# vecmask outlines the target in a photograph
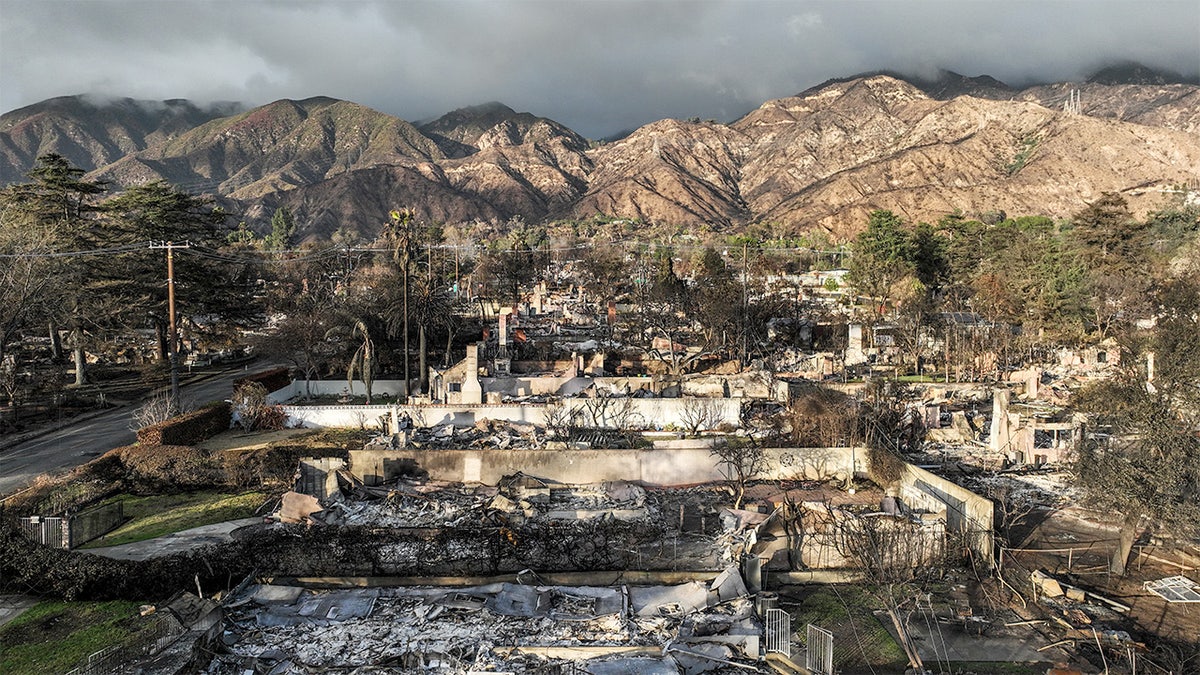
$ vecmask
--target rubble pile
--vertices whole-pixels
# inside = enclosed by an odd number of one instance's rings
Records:
[[[1035,594],[1034,601],[1045,610],[1051,623],[1059,629],[1064,639],[1091,640],[1111,646],[1133,646],[1134,641],[1128,632],[1119,628],[1124,623],[1130,607],[1120,602],[1066,583],[1040,570],[1035,570],[1029,575]]]
[[[323,523],[397,528],[454,527],[498,521],[512,525],[533,521],[612,519],[626,521],[648,521],[657,513],[647,501],[645,489],[623,482],[568,486],[550,485],[518,473],[498,487],[476,486],[439,482],[413,482],[402,479],[385,488],[359,488],[363,495],[383,498],[372,500],[331,500],[321,518]]]
[[[546,428],[532,424],[498,420],[480,419],[472,427],[457,427],[448,424],[429,427],[415,427],[403,429],[407,436],[404,446],[419,449],[468,449],[472,448],[491,449],[538,449],[546,447],[547,433]],[[395,437],[384,434],[374,439],[365,446],[369,449],[393,449],[397,447]]]
[[[423,672],[499,671],[515,673],[544,672],[551,663],[586,662],[587,672],[656,673],[738,672],[758,657],[761,626],[742,578],[730,568],[709,582],[698,581],[674,586],[578,587],[500,583],[461,588],[400,587],[335,590],[307,590],[297,587],[265,585],[250,586],[228,606],[223,637],[224,653],[216,656],[206,672],[215,675],[230,673],[299,673],[332,669],[409,668]]]
[[[1072,475],[1066,472],[1051,472],[1053,473],[999,474],[974,476],[964,482],[966,486],[979,494],[1003,496],[1006,501],[1019,508],[1031,508],[1035,507],[1058,508],[1078,503],[1081,496],[1079,489],[1074,485]]]

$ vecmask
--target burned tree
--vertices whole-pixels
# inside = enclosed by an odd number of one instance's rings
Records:
[[[714,399],[698,398],[688,398],[684,400],[683,407],[680,413],[680,421],[690,437],[699,436],[700,431],[714,429],[722,420],[721,407]]]
[[[923,671],[922,661],[908,627],[908,618],[916,609],[921,597],[927,594],[930,585],[941,578],[948,562],[944,527],[935,527],[918,519],[882,514],[855,515],[848,512],[828,509],[827,516],[837,550],[862,574],[862,589],[882,605],[892,623],[911,666],[919,672]]]
[[[744,441],[738,440],[725,444],[716,444],[710,452],[717,460],[717,467],[735,490],[734,509],[740,509],[744,496],[747,483],[754,479],[768,467],[767,457],[762,446],[750,439]]]
[[[1132,546],[1148,529],[1187,540],[1200,534],[1200,439],[1195,435],[1200,407],[1200,347],[1195,337],[1200,326],[1200,278],[1173,280],[1157,296],[1159,316],[1156,328],[1143,347],[1150,362],[1158,364],[1142,374],[1138,360],[1128,359],[1121,375],[1085,388],[1078,396],[1078,408],[1091,414],[1093,422],[1110,433],[1089,433],[1080,447],[1075,470],[1077,481],[1084,488],[1086,503],[1102,512],[1122,514],[1120,537],[1110,563],[1110,572],[1123,575]]]

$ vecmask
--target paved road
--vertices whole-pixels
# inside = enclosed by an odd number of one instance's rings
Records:
[[[16,491],[43,473],[70,468],[85,463],[111,449],[132,443],[136,436],[129,428],[130,416],[137,406],[127,406],[114,409],[95,417],[0,451],[0,495],[9,494]],[[191,375],[209,374],[213,376],[206,380],[181,386],[181,396],[185,403],[202,404],[210,401],[228,399],[231,394],[233,380],[246,374],[247,370],[260,370],[264,367],[259,363],[226,370],[194,371]]]

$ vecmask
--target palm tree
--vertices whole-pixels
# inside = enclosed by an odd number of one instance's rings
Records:
[[[347,378],[348,386],[352,389],[356,374],[364,385],[366,394],[366,403],[370,405],[375,371],[375,345],[365,321],[356,318],[349,331],[349,337],[352,341],[357,337],[362,340],[351,357],[347,367]],[[334,337],[346,333],[345,326],[339,326],[329,331],[325,336]]]

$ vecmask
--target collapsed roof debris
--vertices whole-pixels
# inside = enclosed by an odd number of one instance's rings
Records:
[[[673,586],[627,586],[611,587],[532,585],[498,583],[460,588],[398,587],[343,590],[313,590],[265,584],[249,587],[229,604],[223,643],[227,653],[216,656],[206,672],[215,675],[230,673],[306,673],[314,669],[404,667],[431,672],[502,671],[520,674],[542,672],[548,664],[586,661],[587,673],[659,673],[742,672],[758,657],[761,626],[743,580],[733,568],[706,582],[699,581]]]
[[[1144,589],[1153,593],[1172,603],[1200,603],[1200,585],[1188,578],[1181,576],[1175,576],[1152,581],[1145,582]]]

